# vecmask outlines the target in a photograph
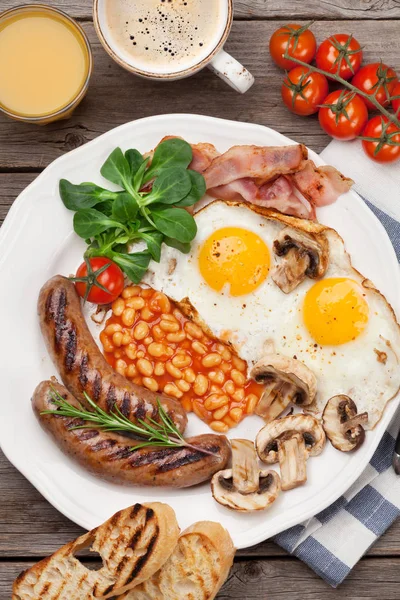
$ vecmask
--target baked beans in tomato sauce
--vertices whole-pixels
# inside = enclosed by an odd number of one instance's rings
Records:
[[[237,356],[228,345],[215,340],[204,332],[202,328],[182,313],[174,302],[161,292],[133,285],[125,288],[120,296],[112,305],[112,313],[100,335],[106,359],[116,371],[134,382],[155,392],[162,392],[179,400],[187,412],[193,412],[217,432],[225,432],[234,427],[248,414],[252,414],[265,388],[251,379],[247,379],[247,363]]]

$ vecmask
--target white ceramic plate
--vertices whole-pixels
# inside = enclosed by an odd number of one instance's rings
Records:
[[[336,451],[328,444],[321,456],[308,462],[308,479],[307,485],[281,495],[269,511],[244,515],[229,511],[213,501],[208,484],[185,490],[121,487],[96,479],[61,453],[51,439],[42,431],[31,410],[30,396],[37,383],[56,373],[42,341],[36,311],[36,301],[41,284],[56,273],[71,274],[81,261],[84,244],[72,231],[72,213],[65,209],[58,195],[58,181],[63,177],[75,182],[92,181],[107,186],[98,171],[110,152],[118,145],[125,149],[134,147],[143,152],[153,148],[164,135],[177,134],[192,142],[212,142],[221,152],[236,144],[281,145],[293,142],[276,132],[261,126],[192,115],[168,115],[148,118],[123,125],[56,160],[25,190],[15,202],[0,232],[1,327],[0,360],[0,436],[2,448],[8,458],[58,510],[80,525],[88,529],[98,525],[118,510],[134,503],[155,500],[167,502],[174,508],[182,529],[196,520],[208,519],[221,522],[230,532],[237,548],[248,547],[309,518],[327,507],[349,488],[367,465],[399,403],[398,398],[390,402],[381,421],[356,453],[347,455]],[[321,221],[335,228],[343,236],[356,268],[373,281],[400,314],[400,276],[395,254],[383,227],[355,192],[349,192],[332,205],[319,211],[318,216]],[[259,417],[249,417],[233,432],[233,436],[253,439],[261,424]],[[188,432],[194,435],[207,427],[191,415]],[[317,164],[323,164],[318,156],[309,152]]]

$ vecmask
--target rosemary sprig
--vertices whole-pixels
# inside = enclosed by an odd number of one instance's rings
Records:
[[[86,424],[73,427],[70,430],[81,429],[90,429],[94,426],[102,431],[113,432],[126,432],[133,433],[144,441],[131,448],[132,451],[146,447],[187,447],[205,454],[214,455],[214,453],[188,443],[183,437],[158,400],[158,408],[160,419],[160,424],[151,418],[146,421],[139,419],[137,424],[133,423],[123,415],[119,408],[115,405],[113,411],[106,413],[84,392],[85,399],[93,410],[86,410],[80,402],[78,406],[71,405],[52,387],[52,400],[58,409],[42,411],[41,414],[49,414],[82,419]]]

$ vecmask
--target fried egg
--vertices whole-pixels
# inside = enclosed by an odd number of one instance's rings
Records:
[[[338,394],[346,394],[354,400],[360,412],[367,411],[369,415],[368,428],[373,428],[380,418],[386,404],[400,389],[400,330],[391,306],[374,286],[353,268],[342,239],[335,231],[324,226],[274,213],[245,204],[214,201],[195,215],[198,231],[189,254],[185,255],[172,248],[164,248],[160,264],[152,262],[144,281],[177,301],[187,298],[215,337],[232,344],[240,357],[247,361],[249,368],[267,352],[277,352],[302,361],[316,374],[318,384],[316,401],[311,410],[321,412],[329,398]],[[284,294],[271,277],[277,259],[273,250],[273,243],[280,231],[288,226],[325,235],[329,246],[329,264],[323,279],[315,280],[307,278],[290,293]]]

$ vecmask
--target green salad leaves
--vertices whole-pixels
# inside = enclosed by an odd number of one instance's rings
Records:
[[[100,172],[105,179],[120,187],[123,191],[112,191],[89,182],[76,185],[64,179],[60,180],[59,189],[61,198],[66,208],[75,212],[73,222],[75,233],[89,244],[84,256],[105,256],[116,262],[134,283],[139,283],[147,269],[150,260],[160,261],[162,243],[166,244],[186,253],[190,251],[190,244],[197,232],[195,220],[184,208],[195,204],[206,193],[206,185],[202,175],[187,168],[192,160],[192,147],[183,140],[174,138],[162,142],[157,148],[151,161],[134,148],[123,153],[119,147],[113,151],[102,166]],[[146,244],[147,250],[139,252],[131,252],[132,245],[140,240]]]

